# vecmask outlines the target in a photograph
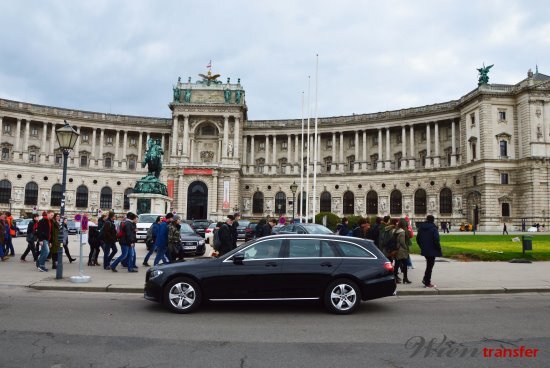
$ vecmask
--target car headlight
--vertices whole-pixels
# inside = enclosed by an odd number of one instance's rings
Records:
[[[161,270],[155,269],[157,270],[152,270],[150,275],[150,279],[152,279],[159,276],[163,274],[163,271]]]
[[[205,240],[199,240],[198,244],[200,245],[204,245],[205,244]]]

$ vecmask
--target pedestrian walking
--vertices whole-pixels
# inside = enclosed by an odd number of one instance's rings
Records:
[[[226,221],[220,228],[218,234],[220,243],[218,253],[220,254],[217,256],[222,256],[232,250],[233,243],[232,226],[235,219],[234,215],[228,215]]]
[[[155,221],[148,230],[147,233],[145,242],[148,251],[144,259],[143,264],[143,265],[147,267],[151,266],[148,263],[148,262],[151,256],[156,249],[155,244],[157,236],[158,230],[160,224],[161,218],[162,217],[158,216]]]
[[[88,261],[88,266],[98,266],[97,260],[99,254],[99,250],[101,246],[100,239],[100,233],[97,226],[89,226],[88,233],[88,243],[90,246]]]
[[[435,257],[442,257],[442,250],[441,250],[439,234],[436,226],[434,222],[434,216],[428,215],[425,222],[418,225],[417,240],[421,250],[421,255],[425,257],[426,261],[426,270],[422,282],[426,288],[432,288],[437,286],[431,283],[432,272],[435,262]]]
[[[231,229],[232,231],[233,242],[232,247],[231,249],[235,249],[237,246],[238,237],[238,233],[239,221],[241,217],[240,213],[234,213],[234,215],[233,215],[235,219],[233,222]]]
[[[396,283],[400,283],[401,281],[398,276],[399,268],[403,274],[403,278],[402,282],[405,284],[410,284],[411,282],[408,278],[408,272],[407,261],[409,257],[409,253],[411,242],[408,232],[408,222],[403,218],[400,219],[397,227],[395,231],[397,244],[397,252],[395,258],[394,275],[396,279]]]
[[[362,238],[360,239],[365,239],[369,236],[371,227],[370,223],[364,218],[360,218],[357,223],[357,226],[353,229],[352,234],[353,237]]]
[[[139,272],[135,267],[134,261],[135,251],[135,243],[137,242],[136,231],[137,216],[133,213],[129,212],[126,217],[126,219],[121,225],[118,236],[121,247],[121,254],[113,263],[109,268],[114,272],[119,272],[115,269],[119,263],[124,260],[127,260],[128,264],[128,272]]]
[[[103,266],[105,270],[109,270],[112,260],[118,251],[116,244],[117,238],[117,231],[116,226],[114,222],[116,218],[114,211],[109,211],[107,218],[103,226],[100,234],[100,238],[102,238],[104,249],[103,248],[104,254]]]
[[[343,217],[341,223],[337,225],[337,226],[335,234],[338,235],[344,236],[348,236],[350,232],[349,227],[348,228],[349,221],[347,217]]]
[[[275,218],[271,218],[271,220],[270,218],[265,226],[264,224],[264,230],[263,232],[264,236],[274,235],[273,234],[273,228],[277,225],[277,221]]]
[[[41,244],[40,249],[40,254],[36,264],[39,271],[44,272],[48,272],[48,270],[45,266],[45,262],[50,252],[50,243],[52,239],[52,233],[54,213],[52,210],[42,212],[42,218],[39,222],[37,228],[37,236],[38,240]]]
[[[509,235],[507,230],[507,226],[506,223],[503,223],[503,235]]]
[[[168,226],[168,256],[170,263],[174,263],[177,260],[183,260],[183,248],[181,248],[181,236],[180,232],[181,226],[181,217],[178,215],[174,215],[172,222]]]
[[[65,254],[67,257],[70,263],[74,262],[76,259],[71,256],[68,244],[69,240],[68,219],[64,217],[63,221],[63,225],[62,223],[61,229],[63,240],[63,246]]]
[[[36,249],[35,244],[37,240],[36,233],[36,229],[38,224],[39,216],[37,213],[33,214],[32,219],[29,223],[27,227],[26,242],[27,240],[27,248],[21,256],[21,262],[26,262],[26,256],[30,253],[32,254],[34,262],[37,262],[38,256]]]
[[[52,269],[57,269],[58,253],[57,255],[61,243],[60,240],[61,225],[60,222],[60,215],[55,213],[52,225],[52,230],[50,252],[51,257],[52,261]]]
[[[5,236],[6,230],[5,216],[4,214],[0,214],[0,260],[3,262],[9,260],[9,256],[6,255],[4,251],[4,245],[6,234]]]
[[[157,250],[157,254],[154,261],[154,265],[159,264],[161,260],[164,263],[169,263],[168,254],[168,227],[174,216],[173,213],[169,212],[166,215],[163,221],[159,225],[156,239],[155,243],[155,247]]]
[[[4,246],[4,251],[7,256],[8,254],[13,257],[15,254],[13,245],[12,238],[16,236],[16,228],[15,223],[11,214],[8,210],[5,214],[6,230],[6,234]]]
[[[254,230],[255,234],[255,238],[260,238],[264,236],[264,230],[266,223],[267,225],[267,220],[263,218],[261,219],[260,219]]]

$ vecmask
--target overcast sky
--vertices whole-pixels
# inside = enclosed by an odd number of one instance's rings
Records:
[[[342,1],[141,1],[17,0],[0,2],[0,97],[53,106],[122,114],[169,117],[172,86],[180,75],[184,81],[206,71],[206,65],[212,59],[213,71],[235,82],[239,77],[245,90],[250,120],[299,118],[301,113],[301,93],[307,90],[307,76],[311,74],[313,103],[315,66],[315,54],[319,53],[319,116],[333,116],[375,112],[437,103],[459,98],[477,86],[477,69],[482,63],[495,64],[490,74],[490,83],[518,83],[538,63],[540,73],[550,74],[550,1]]]

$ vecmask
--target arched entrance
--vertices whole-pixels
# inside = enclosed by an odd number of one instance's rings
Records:
[[[188,189],[187,202],[187,220],[200,219],[208,219],[208,189],[205,183],[199,181],[195,181],[189,185]]]

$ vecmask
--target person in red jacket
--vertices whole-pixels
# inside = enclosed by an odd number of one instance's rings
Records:
[[[6,234],[4,246],[4,251],[6,255],[10,254],[8,255],[14,256],[15,254],[13,245],[12,240],[12,238],[16,236],[16,228],[11,214],[9,211],[5,212],[5,220],[7,229],[6,230]]]

